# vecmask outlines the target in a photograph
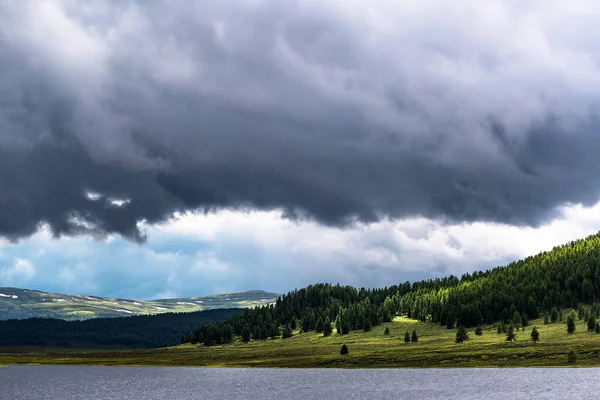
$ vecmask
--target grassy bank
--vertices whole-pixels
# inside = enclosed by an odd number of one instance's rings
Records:
[[[334,335],[326,338],[314,332],[297,334],[286,340],[278,339],[261,342],[241,343],[207,348],[188,344],[164,349],[120,351],[79,351],[59,349],[0,349],[0,363],[7,364],[35,363],[50,364],[119,365],[241,367],[340,367],[347,368],[390,367],[494,367],[556,366],[600,366],[600,334],[588,332],[584,321],[577,321],[577,331],[573,334],[567,334],[565,324],[559,322],[545,326],[541,320],[532,321],[524,332],[519,330],[517,340],[512,344],[506,341],[504,334],[498,334],[493,327],[484,327],[483,336],[476,336],[471,328],[469,340],[463,344],[454,344],[456,330],[449,330],[436,324],[419,322],[399,317],[392,322],[376,327],[370,332],[353,332],[347,335]],[[404,332],[416,330],[419,335],[418,343],[404,343]],[[530,332],[536,324],[540,333],[540,340],[536,345],[531,341]],[[569,365],[566,354],[572,349],[577,352],[577,362]],[[338,354],[343,343],[349,347],[349,354],[345,356]],[[385,327],[390,328],[390,336],[384,336]]]

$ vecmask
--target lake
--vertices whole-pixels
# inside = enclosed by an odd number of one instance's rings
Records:
[[[243,400],[254,399],[342,399],[346,400],[361,399],[481,399],[563,399],[592,398],[600,388],[600,368],[564,369],[551,368],[511,369],[392,369],[349,370],[331,369],[217,369],[169,367],[95,367],[58,366],[13,366],[7,369],[0,369],[0,400],[47,399],[73,400],[78,399],[108,400],[219,399]]]

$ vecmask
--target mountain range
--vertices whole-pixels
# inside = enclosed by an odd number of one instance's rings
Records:
[[[279,294],[256,290],[195,297],[151,300],[141,300],[79,295],[73,295],[50,293],[41,291],[6,287],[0,287],[0,320],[33,318],[38,317],[68,320],[84,320],[94,318],[119,317],[138,315],[150,315],[166,313],[203,311],[204,310],[232,308],[243,308],[274,303]]]

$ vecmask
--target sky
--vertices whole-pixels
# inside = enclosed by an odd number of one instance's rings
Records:
[[[139,298],[188,296],[251,289],[283,292],[315,282],[333,282],[368,287],[488,269],[597,232],[600,228],[600,143],[598,109],[600,98],[600,11],[593,1],[434,0],[312,1],[304,0],[134,1],[0,0],[0,285],[61,292]]]

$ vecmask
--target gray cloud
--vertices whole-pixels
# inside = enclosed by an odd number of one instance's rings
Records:
[[[0,2],[0,235],[15,239],[32,234],[40,222],[47,222],[55,234],[118,233],[138,241],[144,239],[137,222],[160,222],[176,211],[189,209],[214,210],[224,208],[284,209],[288,216],[314,218],[325,224],[341,225],[354,220],[370,221],[418,215],[450,221],[481,220],[536,225],[555,215],[558,206],[568,203],[595,204],[600,186],[600,165],[597,108],[600,85],[596,16],[583,19],[578,13],[594,3],[581,1],[569,9],[556,0],[517,8],[509,2],[462,2],[480,17],[454,12],[441,0],[401,6],[386,1],[325,4],[299,1],[143,2],[93,1],[81,8],[68,1]],[[131,200],[120,208],[109,203],[109,198]],[[89,191],[104,195],[94,202],[84,195]],[[581,29],[571,29],[575,20]]]

